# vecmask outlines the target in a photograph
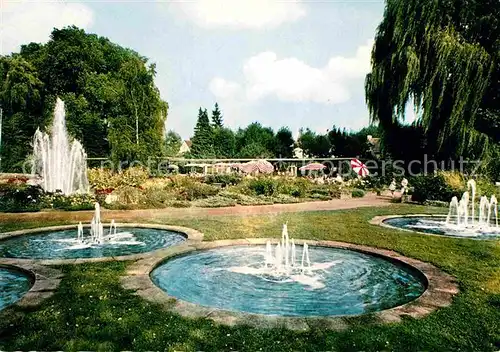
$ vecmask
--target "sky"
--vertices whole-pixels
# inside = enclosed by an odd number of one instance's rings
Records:
[[[376,30],[383,16],[384,0],[317,0],[313,1],[261,0],[195,0],[185,1],[135,0],[77,1],[47,0],[1,0],[1,13],[0,52],[5,55],[19,50],[20,45],[32,42],[46,42],[53,28],[75,25],[89,32],[104,36],[122,46],[132,48],[156,63],[157,71],[156,84],[163,98],[170,106],[166,128],[178,132],[185,140],[192,136],[199,106],[211,111],[216,101],[221,108],[225,125],[232,128],[244,127],[255,120],[276,130],[285,125],[297,136],[299,128],[306,127],[323,134],[334,126],[357,130],[369,124],[369,116],[364,97],[364,78],[370,70],[370,54]]]

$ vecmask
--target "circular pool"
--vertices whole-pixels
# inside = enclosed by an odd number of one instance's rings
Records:
[[[89,240],[88,229],[86,229],[80,238],[76,228],[65,230],[49,231],[17,236],[0,241],[0,257],[29,259],[64,259],[93,258],[123,256],[143,253],[175,245],[186,240],[186,236],[178,232],[151,228],[127,227],[119,230],[113,235],[106,235],[98,242]]]
[[[442,216],[397,216],[383,219],[382,223],[391,227],[424,233],[461,238],[488,239],[494,239],[500,237],[500,230],[494,223],[490,226],[481,226],[470,224],[469,226],[450,224],[446,224],[446,217]]]
[[[288,271],[280,269],[273,273],[266,263],[266,246],[231,246],[196,252],[168,260],[157,267],[150,273],[153,283],[177,299],[204,306],[231,311],[292,317],[335,316],[357,315],[387,309],[404,304],[417,298],[425,291],[427,282],[422,273],[406,265],[380,257],[346,249],[323,247],[309,247],[309,258],[301,257],[303,246],[297,246],[297,259],[293,270]],[[303,265],[309,259],[311,265]]]
[[[29,291],[33,283],[33,279],[28,275],[18,270],[12,269],[14,268],[0,266],[0,310],[19,300],[25,293]]]

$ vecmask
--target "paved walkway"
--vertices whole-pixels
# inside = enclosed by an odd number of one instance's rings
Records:
[[[130,210],[102,210],[102,216],[104,220],[114,219],[118,221],[123,220],[165,218],[196,217],[238,215],[241,216],[297,212],[320,211],[327,211],[358,208],[362,207],[385,206],[391,205],[388,198],[369,194],[362,198],[342,199],[336,199],[329,201],[308,202],[293,204],[281,204],[254,206],[241,206],[217,208],[173,208]],[[92,217],[93,211],[52,211],[48,212],[24,213],[0,213],[0,222],[5,221],[13,221],[21,219],[25,221],[48,220],[89,221]]]

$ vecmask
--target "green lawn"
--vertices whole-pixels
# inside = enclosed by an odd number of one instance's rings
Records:
[[[188,226],[204,232],[206,240],[251,237],[280,237],[282,223],[287,221],[290,235],[294,238],[337,240],[391,249],[411,257],[430,262],[458,278],[461,291],[450,307],[439,310],[423,319],[405,319],[403,323],[379,325],[369,316],[349,319],[350,328],[343,332],[330,331],[319,325],[306,332],[294,332],[281,329],[263,330],[243,326],[235,327],[218,326],[206,319],[190,320],[163,311],[157,306],[142,300],[120,286],[119,277],[129,262],[62,266],[65,276],[57,293],[36,309],[9,308],[0,313],[0,350],[148,350],[193,351],[388,351],[492,351],[500,349],[500,241],[479,241],[428,236],[397,231],[367,224],[374,215],[433,212],[437,209],[400,205],[394,205],[386,208],[366,208],[356,210],[239,217],[216,217],[195,219],[155,218],[154,222]],[[1,231],[42,225],[17,219],[15,223],[0,224]]]

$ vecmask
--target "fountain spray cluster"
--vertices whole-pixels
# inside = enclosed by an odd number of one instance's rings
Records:
[[[73,140],[70,144],[70,139],[66,128],[64,103],[61,99],[57,98],[54,114],[54,120],[49,134],[41,132],[38,128],[35,133],[33,143],[33,153],[34,157],[32,171],[32,175],[40,175],[42,179],[41,186],[46,192],[54,192],[59,191],[64,194],[83,193],[88,192],[89,186],[87,176],[86,154],[84,148],[78,140]]]
[[[266,246],[265,266],[273,268],[278,272],[289,273],[293,270],[299,268],[303,272],[311,273],[311,264],[309,256],[308,244],[304,242],[301,261],[299,266],[296,260],[296,247],[293,239],[289,239],[287,224],[284,224],[282,231],[282,238],[273,251],[272,245],[270,241],[267,241]]]
[[[449,210],[446,221],[446,224],[450,226],[455,226],[459,228],[476,228],[478,229],[491,228],[492,226],[493,215],[495,219],[495,227],[499,229],[498,218],[498,204],[497,199],[493,194],[489,199],[485,195],[480,198],[478,219],[476,223],[475,209],[476,207],[475,201],[476,195],[476,182],[472,180],[467,181],[467,191],[463,193],[460,202],[457,197],[453,197],[450,203]]]
[[[117,232],[116,222],[113,219],[111,222],[108,234],[104,237],[104,227],[101,221],[100,210],[100,204],[96,202],[95,207],[94,215],[91,221],[90,226],[90,236],[86,239],[84,237],[84,233],[83,226],[81,222],[78,224],[77,231],[77,238],[78,242],[83,243],[98,244],[102,244],[106,238],[110,238],[112,236],[116,236]]]

